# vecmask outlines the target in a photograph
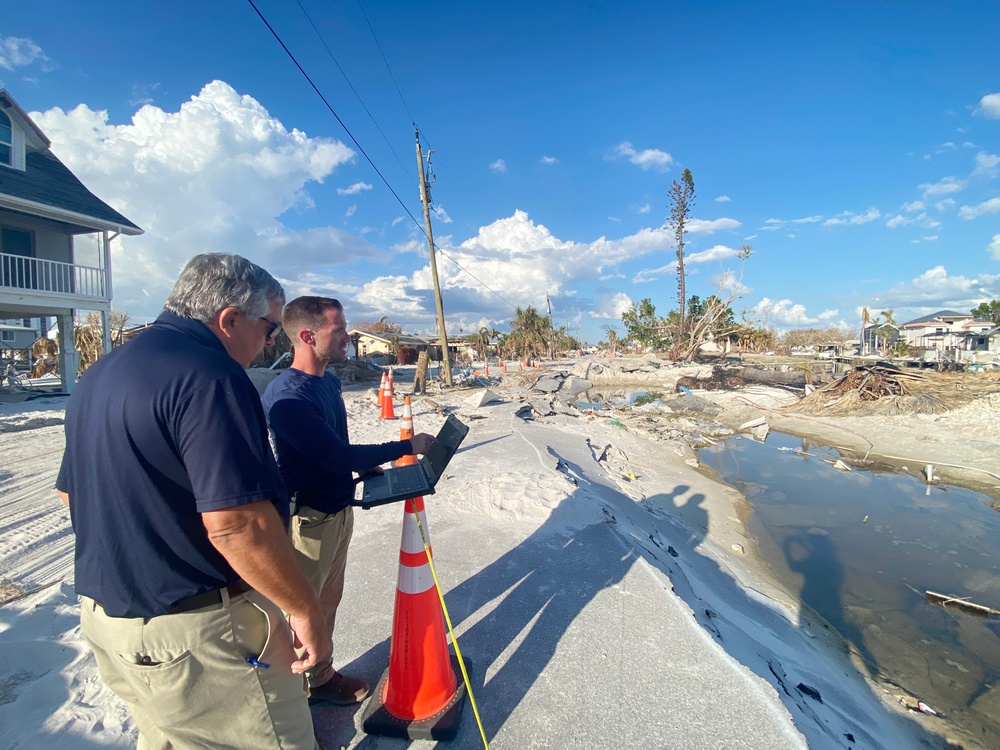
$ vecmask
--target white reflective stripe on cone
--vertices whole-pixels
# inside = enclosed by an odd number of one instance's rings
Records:
[[[397,588],[400,593],[413,595],[423,593],[435,587],[432,572],[429,564],[425,564],[419,567],[412,567],[400,566],[397,582]]]
[[[407,514],[404,519],[403,530],[401,541],[401,552],[409,554],[423,553],[424,549],[423,541],[416,523],[411,514]],[[427,544],[430,548],[431,543],[427,521],[424,511],[419,511],[420,523],[427,537]]]

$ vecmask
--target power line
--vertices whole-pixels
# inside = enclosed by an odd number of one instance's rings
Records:
[[[419,223],[357,140],[298,61],[275,30],[257,7],[253,0],[247,0],[251,6],[288,56],[347,134],[407,214],[419,229]]]
[[[349,137],[415,225],[426,237],[426,233],[417,220],[361,145],[276,31],[264,16],[253,0],[247,0],[258,16],[284,51]],[[340,65],[309,15],[297,0],[298,5],[357,98],[402,167],[401,161],[382,130],[354,87],[346,73]],[[481,286],[513,309],[517,309],[515,305],[489,286],[455,259],[431,241],[433,247]],[[410,111],[401,92],[372,26],[362,6],[364,16],[385,64],[408,115]]]

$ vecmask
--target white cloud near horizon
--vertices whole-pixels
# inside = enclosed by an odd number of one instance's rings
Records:
[[[290,209],[307,212],[313,207],[306,185],[323,180],[355,155],[344,143],[288,130],[250,96],[241,95],[223,81],[213,81],[173,113],[148,105],[136,111],[130,124],[110,125],[107,112],[94,110],[82,103],[66,113],[59,107],[30,115],[52,142],[53,152],[97,195],[146,231],[144,236],[120,238],[111,244],[115,276],[115,305],[138,319],[156,316],[184,263],[195,253],[210,251],[236,252],[264,266],[280,279],[292,279],[317,264],[333,265],[380,253],[361,238],[329,226],[296,233],[282,224],[279,217]]]
[[[704,263],[715,261],[721,261],[738,256],[739,250],[720,244],[703,251],[687,253],[685,255],[685,269]],[[632,283],[647,283],[658,279],[663,276],[677,274],[677,260],[672,261],[655,269],[645,269],[635,274],[632,279]]]
[[[674,163],[673,157],[668,153],[657,149],[644,149],[640,151],[635,148],[631,142],[624,141],[613,148],[606,158],[610,160],[625,158],[631,163],[636,165],[644,170],[669,171],[670,166]]]
[[[945,309],[952,309],[965,312],[976,307],[980,301],[1000,298],[1000,274],[982,273],[975,277],[951,276],[943,265],[937,265],[907,282],[897,284],[871,298],[880,309],[908,310],[913,318]]]
[[[567,307],[578,283],[596,281],[607,276],[618,264],[654,253],[662,253],[672,246],[673,239],[666,230],[645,228],[634,234],[618,239],[599,238],[590,242],[565,241],[555,237],[544,225],[536,224],[523,210],[516,210],[514,215],[481,227],[477,235],[457,244],[450,238],[435,238],[443,256],[438,262],[440,285],[448,292],[449,302],[446,314],[450,321],[471,321],[483,317],[496,322],[509,322],[512,315],[511,305],[537,307],[547,294]],[[381,277],[366,283],[357,298],[362,305],[392,310],[394,319],[408,316],[414,330],[433,330],[432,281],[428,264],[408,276]],[[572,312],[585,315],[608,308],[583,307],[584,303],[574,302]],[[485,288],[476,279],[488,285],[496,294]]]
[[[770,324],[778,326],[801,326],[817,323],[819,318],[811,317],[807,314],[805,306],[799,303],[795,303],[789,299],[773,300],[765,296],[753,309],[754,314],[762,317]]]
[[[634,303],[628,294],[621,292],[610,294],[606,294],[600,297],[588,314],[590,318],[602,320],[613,320],[620,323],[623,314],[630,309]]]
[[[1000,119],[1000,92],[985,95],[980,99],[979,106],[975,111],[990,119]]]
[[[42,63],[48,63],[49,59],[40,46],[30,38],[0,35],[0,68],[13,72],[17,69],[27,67],[37,62]]]

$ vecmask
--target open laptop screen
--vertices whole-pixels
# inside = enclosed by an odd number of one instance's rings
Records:
[[[432,481],[439,479],[452,456],[456,451],[469,428],[453,417],[448,418],[436,437],[436,441],[429,451],[426,456],[429,467],[432,474]]]

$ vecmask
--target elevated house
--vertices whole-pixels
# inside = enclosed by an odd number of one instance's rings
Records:
[[[105,353],[111,348],[108,321],[112,298],[110,242],[120,235],[140,235],[143,230],[91,193],[50,150],[50,142],[5,89],[0,89],[0,321],[21,321],[34,319],[55,318],[59,333],[59,367],[64,391],[72,390],[80,361],[74,345],[73,322],[76,309],[99,312],[103,323]]]
[[[989,337],[984,335],[996,326],[990,321],[977,320],[969,314],[948,310],[943,310],[902,324],[899,328],[899,335],[907,341],[911,348],[927,351],[935,350],[939,352],[972,350],[978,348],[976,341],[988,344]]]

